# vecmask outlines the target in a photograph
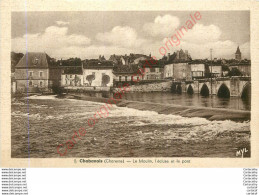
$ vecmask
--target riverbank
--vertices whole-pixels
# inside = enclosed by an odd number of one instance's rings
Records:
[[[196,117],[205,118],[212,121],[217,120],[228,120],[240,122],[246,121],[250,120],[251,116],[251,115],[250,111],[237,110],[233,109],[217,108],[189,106],[185,106],[170,104],[165,104],[150,102],[145,102],[125,100],[118,100],[115,104],[119,107],[124,107],[133,108],[139,110],[152,111],[156,112],[160,114],[166,114],[179,115],[185,117]],[[71,98],[84,100],[89,101],[106,103],[109,99],[110,98],[93,97],[89,97],[84,95],[76,94],[72,94],[64,96],[64,98]]]

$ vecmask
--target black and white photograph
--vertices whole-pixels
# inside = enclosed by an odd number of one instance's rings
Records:
[[[250,42],[250,10],[214,11],[197,10],[181,11],[160,11],[12,11],[11,16],[11,90],[11,158],[153,158],[168,157],[223,158],[251,158],[251,132],[250,128],[251,116],[251,65]]]

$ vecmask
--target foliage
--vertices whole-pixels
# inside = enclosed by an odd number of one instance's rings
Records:
[[[233,69],[229,71],[231,72],[228,73],[228,76],[242,76],[242,74],[238,68],[231,68]]]
[[[109,76],[104,74],[102,77],[102,86],[105,86],[105,88],[110,81],[110,77]]]
[[[92,81],[95,80],[95,75],[93,74],[91,75],[87,75],[86,80],[88,80],[90,87],[92,85]]]

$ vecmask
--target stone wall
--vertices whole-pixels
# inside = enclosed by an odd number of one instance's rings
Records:
[[[164,91],[170,91],[171,89],[172,81],[167,81],[163,82],[155,83],[146,84],[132,85],[131,84],[127,90],[129,92],[147,92]],[[118,89],[119,88],[114,88],[113,90],[115,93]]]

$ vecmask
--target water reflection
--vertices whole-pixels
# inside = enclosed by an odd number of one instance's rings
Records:
[[[227,98],[223,97],[222,98],[218,97],[215,95],[206,97],[196,94],[190,95],[186,93],[178,94],[173,94],[169,92],[162,92],[140,93],[136,92],[134,93],[128,93],[123,96],[124,99],[129,100],[137,101],[162,103],[169,104],[173,104],[187,106],[196,106],[221,108],[225,108],[241,110],[251,110],[251,105],[250,107],[251,102],[248,98],[248,100],[244,100],[239,97],[231,97]]]
[[[187,106],[208,107],[221,108],[225,108],[241,110],[251,110],[251,99],[249,98],[231,97],[219,97],[215,95],[211,96],[205,96],[197,94],[193,94],[191,95],[187,93],[178,94],[174,94],[169,92],[135,92],[133,93],[128,93],[123,95],[122,98],[123,99],[135,101],[150,102],[170,104],[180,105]],[[109,92],[94,92],[90,93],[84,94],[92,97],[101,97],[108,98],[113,96],[115,94],[113,94]]]

